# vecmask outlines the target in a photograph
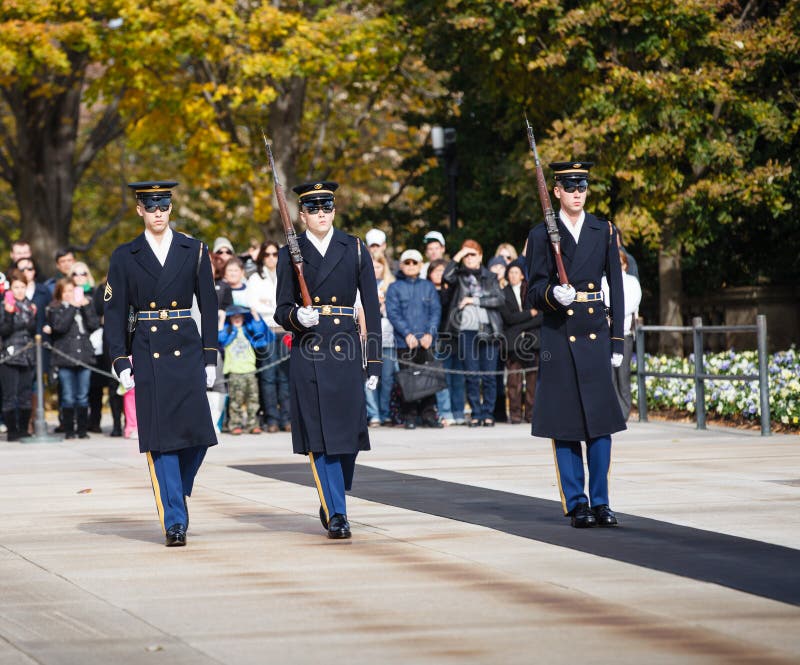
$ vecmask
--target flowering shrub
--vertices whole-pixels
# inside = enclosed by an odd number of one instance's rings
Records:
[[[793,346],[789,350],[769,355],[769,387],[770,413],[773,423],[780,423],[783,429],[800,431],[800,356]],[[706,413],[713,417],[736,421],[757,421],[761,418],[759,381],[726,381],[706,380],[705,385]],[[646,377],[647,409],[683,412],[691,414],[695,413],[695,388],[693,379]],[[758,375],[758,360],[756,351],[733,352],[732,350],[704,356],[704,372],[709,374],[730,375]],[[646,355],[645,360],[646,371],[691,374],[694,370],[694,354],[686,358]],[[632,376],[633,401],[638,404],[638,384],[636,377]],[[632,370],[636,369],[637,361],[634,355]]]

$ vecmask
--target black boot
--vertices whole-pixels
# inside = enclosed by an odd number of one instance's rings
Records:
[[[115,392],[117,390],[112,390],[109,396],[109,404],[112,416],[112,430],[109,436],[116,437],[122,437],[122,432],[121,420],[123,409],[123,398]]]
[[[61,410],[62,417],[61,418],[61,424],[65,439],[75,438],[75,409],[66,407]]]
[[[82,407],[80,406],[75,408],[77,428],[77,437],[80,439],[85,439],[89,438],[88,429],[88,407]]]
[[[20,431],[19,433],[20,437],[24,437],[29,436],[29,425],[31,414],[31,409],[20,409],[18,412],[19,423],[19,427]]]
[[[17,409],[12,409],[3,411],[3,418],[7,427],[7,441],[18,441],[19,439],[18,420]]]

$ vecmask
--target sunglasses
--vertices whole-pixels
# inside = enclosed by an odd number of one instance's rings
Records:
[[[420,263],[419,262],[413,259],[408,259],[402,262],[405,265],[417,265]]]
[[[146,213],[152,213],[159,209],[162,212],[166,212],[170,209],[171,201],[169,200],[161,200],[157,201],[149,200],[141,203]]]
[[[88,272],[73,272],[72,275],[73,277],[77,276],[81,276],[85,277],[88,276]]]
[[[233,252],[227,249],[221,249],[214,252],[214,253],[218,255],[223,255],[228,254],[226,255],[231,255],[234,253]]]
[[[329,213],[333,212],[335,206],[333,202],[325,202],[320,204],[314,203],[303,203],[302,207],[305,212],[310,214],[314,214],[318,213],[320,209],[325,213]]]
[[[509,261],[511,260],[511,256],[507,254],[502,254],[502,253],[498,255],[499,257],[505,259],[503,260]]]
[[[272,251],[268,252],[265,252],[264,256],[267,257],[276,257],[278,256],[278,252]]]
[[[579,181],[568,181],[562,182],[558,185],[564,192],[569,193],[574,193],[576,190],[581,193],[586,192],[589,183],[585,180],[581,180]]]
[[[20,267],[19,269],[23,271],[33,271],[36,269],[32,266],[28,266],[26,267]]]

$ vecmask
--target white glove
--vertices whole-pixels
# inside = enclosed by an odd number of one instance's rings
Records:
[[[206,384],[207,388],[212,388],[215,382],[216,378],[216,368],[213,366],[205,366],[206,380]]]
[[[574,302],[576,296],[576,292],[573,286],[569,285],[567,286],[559,285],[553,288],[553,295],[560,304],[564,306],[568,306]]]
[[[366,389],[373,391],[378,387],[379,376],[373,375],[368,378],[365,383]]]
[[[617,368],[621,366],[623,361],[623,354],[613,353],[611,357],[611,363],[612,367]]]
[[[298,320],[304,327],[309,328],[316,326],[319,322],[319,311],[310,306],[302,307],[297,310],[297,316]]]
[[[135,386],[135,382],[130,368],[126,368],[120,373],[119,378],[121,384],[126,391],[133,389]]]

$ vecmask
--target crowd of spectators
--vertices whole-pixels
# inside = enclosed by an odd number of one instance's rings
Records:
[[[369,426],[444,427],[457,425],[492,427],[496,422],[525,423],[531,420],[538,368],[541,313],[526,306],[526,260],[511,243],[501,243],[489,258],[475,239],[463,240],[449,256],[444,233],[430,229],[419,248],[408,247],[395,259],[384,230],[373,228],[363,238],[372,258],[381,309],[381,342],[384,362],[377,391],[365,391]],[[10,264],[1,281],[4,300],[0,313],[2,429],[12,441],[33,431],[32,412],[35,406],[34,334],[41,333],[54,350],[45,354],[46,371],[59,397],[59,426],[66,437],[84,438],[99,431],[105,390],[112,415],[111,436],[122,436],[123,397],[117,381],[91,369],[110,370],[102,333],[104,280],[97,285],[88,266],[67,249],[56,252],[51,277],[46,278],[39,270],[28,243],[20,239],[11,246]],[[276,305],[278,242],[251,240],[246,251],[238,254],[229,238],[218,237],[210,248],[218,303],[220,356],[217,382],[209,398],[219,429],[233,434],[290,431],[288,358],[292,334],[277,325],[273,317]],[[612,376],[625,416],[631,409],[630,364],[641,292],[635,260],[620,246],[626,301],[625,362]],[[413,401],[405,400],[396,378],[400,368],[432,362],[445,374],[444,386],[432,395]],[[125,406],[126,432],[137,436],[131,398]]]

